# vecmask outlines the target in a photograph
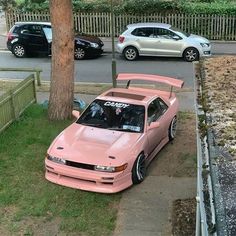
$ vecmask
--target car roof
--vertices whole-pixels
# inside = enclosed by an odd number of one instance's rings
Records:
[[[163,91],[155,89],[146,88],[134,87],[129,87],[128,89],[126,88],[112,88],[98,96],[97,99],[113,101],[118,102],[134,104],[139,105],[145,105],[150,103],[154,98],[158,97],[165,98],[165,100],[169,100],[170,91]]]
[[[15,25],[19,25],[32,24],[45,25],[51,26],[51,23],[49,22],[16,22]]]
[[[150,23],[140,23],[130,24],[126,26],[129,28],[133,28],[148,27],[158,27],[165,28],[169,29],[171,26],[170,24],[162,23],[148,22]]]

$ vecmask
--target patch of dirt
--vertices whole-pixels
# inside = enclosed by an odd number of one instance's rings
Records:
[[[16,216],[17,212],[17,211],[16,207],[12,206],[8,206],[10,207],[0,208],[0,213],[1,217],[0,222],[0,235],[8,236],[9,235],[59,235],[60,230],[59,229],[61,221],[62,220],[58,217],[51,219],[51,217],[27,217],[21,220],[17,220]],[[7,225],[8,227],[5,226]]]
[[[173,206],[172,228],[172,232],[173,236],[193,236],[195,235],[196,215],[196,210],[195,212],[196,204],[196,200],[194,199],[187,199],[183,200],[179,199],[179,200],[174,201]]]
[[[231,154],[234,159],[236,159],[236,101],[235,103],[236,97],[236,56],[220,56],[222,57],[211,58],[205,61],[204,60],[205,82],[205,90],[208,96],[207,101],[212,119],[212,125],[216,135],[216,142],[222,149],[226,150]]]

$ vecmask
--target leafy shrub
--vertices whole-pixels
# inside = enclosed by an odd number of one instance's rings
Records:
[[[179,13],[200,14],[198,13],[207,14],[227,14],[236,15],[236,1],[228,0],[163,0],[125,0],[121,1],[117,0],[113,0],[114,5],[113,9],[116,14],[120,14],[124,13],[128,14],[159,13],[157,12],[166,13]],[[110,12],[111,8],[110,6],[111,0],[96,0],[92,1],[80,0],[72,0],[74,11],[89,12]],[[18,0],[18,4],[17,9],[21,9],[23,11],[49,10],[49,0]],[[0,2],[12,2],[5,0],[0,0]]]

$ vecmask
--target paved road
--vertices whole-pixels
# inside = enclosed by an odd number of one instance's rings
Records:
[[[142,58],[134,62],[129,62],[117,56],[117,72],[125,72],[144,73],[157,74],[179,78],[184,79],[186,87],[193,87],[193,64],[186,62],[181,59],[171,58],[154,58],[150,57],[146,58]],[[105,53],[101,57],[94,59],[79,61],[75,61],[75,80],[79,82],[90,82],[107,83],[111,82],[111,54]],[[42,80],[50,80],[51,62],[51,58],[49,57],[25,58],[21,59],[17,58],[7,51],[0,51],[0,63],[1,67],[33,68],[36,67],[43,69],[42,76]],[[17,72],[0,72],[0,78],[9,78],[22,79],[26,77],[29,73]]]

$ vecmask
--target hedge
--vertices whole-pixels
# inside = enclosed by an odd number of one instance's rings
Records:
[[[189,0],[122,0],[113,0],[115,6],[113,7],[115,14],[124,13],[131,14],[156,13],[160,12],[173,13],[181,13],[200,14],[198,13],[207,14],[217,14],[221,15],[225,14],[230,15],[236,15],[236,1],[231,0],[197,0],[193,1]],[[110,0],[96,0],[92,1],[78,0],[72,0],[74,11],[93,12],[110,12]],[[28,1],[23,4],[18,4],[17,10],[27,11],[44,10],[48,10],[49,6],[49,0],[40,0],[33,3]],[[40,2],[42,3],[35,3]]]

